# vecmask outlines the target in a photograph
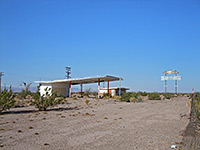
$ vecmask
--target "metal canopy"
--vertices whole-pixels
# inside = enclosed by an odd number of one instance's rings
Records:
[[[48,84],[63,83],[70,83],[71,81],[71,85],[84,84],[95,83],[99,82],[112,81],[125,80],[122,78],[116,77],[108,75],[104,76],[90,77],[83,78],[67,79],[62,80],[46,81],[35,81],[35,83]]]

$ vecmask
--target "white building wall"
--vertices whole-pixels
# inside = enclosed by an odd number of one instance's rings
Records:
[[[69,96],[69,83],[54,83],[56,84],[52,84],[53,88],[53,91],[57,92],[58,95]]]
[[[52,85],[50,84],[43,84],[40,86],[40,90],[39,91],[41,96],[46,95],[45,89],[47,88],[51,88],[52,90]]]
[[[103,94],[103,93],[107,93],[107,90],[105,89],[100,89],[100,93]]]
[[[42,84],[40,87],[40,93],[41,97],[43,95],[45,95],[45,90],[47,87],[50,88],[55,92],[57,92],[58,95],[67,96],[69,96],[69,84],[65,83],[53,83],[51,84]]]
[[[115,96],[115,90],[111,90],[111,96]]]
[[[108,93],[108,90],[106,89],[100,89],[100,94],[107,93]],[[115,90],[111,90],[111,94],[110,92],[111,96],[115,96]]]

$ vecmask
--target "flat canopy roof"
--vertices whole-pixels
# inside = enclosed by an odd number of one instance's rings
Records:
[[[82,78],[66,79],[61,80],[45,81],[35,81],[35,83],[46,84],[62,83],[67,83],[71,82],[72,85],[82,84],[97,83],[100,79],[100,82],[111,81],[117,81],[121,80],[119,79],[124,80],[123,78],[111,76],[109,75],[107,75],[105,76],[90,77]]]
[[[110,87],[109,89],[112,90],[120,90],[118,89],[125,90],[129,90],[129,88],[124,87],[118,88],[120,87]],[[100,88],[100,90],[106,90],[109,88]]]

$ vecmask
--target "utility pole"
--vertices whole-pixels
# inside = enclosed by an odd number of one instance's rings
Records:
[[[64,76],[68,79],[72,77],[70,77],[71,71],[71,67],[65,67],[66,69],[66,74],[68,75]]]
[[[1,91],[1,77],[4,76],[3,72],[0,72],[0,93]]]

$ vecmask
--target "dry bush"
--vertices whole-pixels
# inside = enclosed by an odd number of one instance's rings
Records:
[[[14,106],[15,103],[14,96],[11,89],[8,91],[5,89],[1,92],[0,93],[0,113],[5,110],[9,109]]]
[[[113,96],[112,99],[119,100],[120,100],[121,96]]]
[[[160,94],[155,92],[153,93],[149,93],[148,98],[150,100],[161,100]]]
[[[89,100],[85,100],[85,104],[89,107],[90,107],[89,103],[90,101]]]
[[[39,90],[37,92],[33,97],[33,100],[31,100],[31,105],[33,105],[40,110],[47,110],[48,107],[58,105],[56,104],[60,104],[63,99],[61,98],[57,98],[57,94],[54,92],[53,92],[51,88],[46,88],[45,91],[45,95],[42,95],[41,97]]]

